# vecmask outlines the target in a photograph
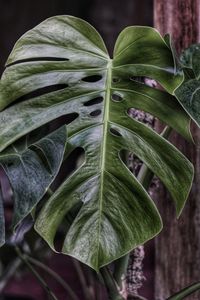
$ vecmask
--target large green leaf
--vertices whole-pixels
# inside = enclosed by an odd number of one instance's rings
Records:
[[[56,233],[65,218],[71,219],[70,224],[66,228],[66,235],[63,244],[62,252],[73,256],[97,270],[104,265],[123,255],[139,244],[143,243],[157,234],[162,228],[161,218],[152,200],[142,186],[123,163],[120,155],[122,150],[133,152],[163,181],[173,197],[178,215],[180,214],[190,189],[193,175],[192,165],[175,147],[143,124],[131,118],[128,114],[129,108],[137,108],[149,112],[176,130],[186,138],[191,139],[189,128],[189,118],[172,93],[182,82],[183,76],[176,68],[173,54],[169,46],[156,30],[148,27],[129,27],[120,34],[115,45],[114,58],[110,58],[101,37],[87,22],[71,16],[59,16],[48,19],[22,37],[16,44],[8,60],[8,66],[2,77],[0,106],[3,110],[0,115],[4,122],[0,137],[0,146],[2,150],[25,134],[42,125],[61,116],[69,114],[75,119],[67,126],[68,139],[65,155],[66,160],[75,148],[83,148],[86,158],[76,172],[66,179],[45,204],[36,221],[35,228],[53,249]],[[154,89],[136,81],[137,76],[143,76],[155,79],[165,88],[166,92]]]
[[[200,44],[193,44],[183,52],[180,59],[184,70],[185,76],[184,82],[176,89],[175,94],[177,98],[184,108],[199,127],[200,125]]]

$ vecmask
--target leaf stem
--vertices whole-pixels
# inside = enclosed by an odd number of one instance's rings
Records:
[[[69,299],[74,300],[79,300],[78,298],[71,288],[57,273],[47,266],[41,262],[36,259],[26,255],[24,255],[29,262],[44,270],[46,272],[58,282],[67,292],[70,296],[71,298]]]
[[[100,271],[106,286],[108,294],[110,300],[124,300],[124,299],[119,293],[119,289],[118,291],[117,285],[108,267],[103,267]]]
[[[86,280],[82,269],[79,261],[75,259],[73,259],[73,262],[77,273],[80,281],[83,293],[86,300],[91,300],[91,297],[90,292],[88,288]]]
[[[125,280],[126,276],[127,269],[129,260],[129,254],[126,255],[118,259],[115,263],[115,267],[114,271],[113,276],[116,282],[120,289],[124,288],[123,287],[123,280]]]
[[[167,300],[181,300],[185,298],[198,290],[200,290],[200,282],[196,282],[198,283],[195,283],[190,286],[185,288],[174,295],[166,299]]]
[[[0,279],[0,295],[8,283],[10,279],[11,279],[15,272],[19,267],[22,263],[21,259],[17,257],[16,259],[12,260],[8,267],[3,274]]]
[[[17,254],[22,261],[27,267],[31,272],[37,279],[40,283],[41,285],[50,297],[50,298],[54,300],[58,300],[58,299],[55,295],[51,290],[47,284],[44,280],[39,274],[32,266],[29,262],[26,257],[27,256],[23,254],[19,248],[19,247],[16,246],[15,249]]]
[[[167,139],[168,139],[172,131],[172,128],[168,126],[166,126],[163,130],[160,135],[164,138]]]
[[[138,181],[142,184],[145,189],[148,189],[152,180],[154,175],[152,171],[143,163],[141,167],[137,177]]]

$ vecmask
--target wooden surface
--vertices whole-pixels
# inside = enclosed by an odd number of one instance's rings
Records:
[[[197,143],[196,147],[188,143],[177,135],[173,134],[172,140],[186,155],[195,165],[195,178],[190,196],[186,206],[178,222],[175,217],[175,210],[170,197],[162,186],[159,189],[155,194],[155,198],[157,199],[158,205],[164,221],[164,229],[156,240],[156,269],[155,286],[156,300],[164,299],[173,293],[186,286],[200,280],[200,145],[198,145],[200,138],[200,130],[193,126],[193,134]],[[154,0],[154,13],[155,27],[163,34],[168,33],[172,34],[176,48],[179,52],[191,44],[199,41],[199,12],[200,0]],[[187,298],[189,300],[200,300],[200,292],[198,292]]]

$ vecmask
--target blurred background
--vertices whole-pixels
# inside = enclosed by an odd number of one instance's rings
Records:
[[[147,25],[151,26],[153,23],[153,0],[108,0],[110,1],[102,0],[75,0],[71,1],[63,0],[33,0],[26,1],[24,0],[1,0],[0,3],[1,12],[0,25],[1,57],[0,64],[2,73],[4,64],[14,44],[19,37],[28,30],[47,18],[52,16],[65,14],[72,15],[82,18],[92,24],[100,33],[104,39],[111,55],[115,40],[119,33],[124,27],[135,24],[140,25]]]

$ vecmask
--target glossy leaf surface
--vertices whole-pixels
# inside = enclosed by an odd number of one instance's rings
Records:
[[[65,155],[66,160],[76,148],[84,149],[85,160],[73,174],[65,180],[44,205],[34,227],[53,249],[57,231],[67,218],[71,220],[66,229],[62,252],[70,255],[91,266],[96,270],[128,252],[139,244],[143,243],[157,234],[163,228],[160,216],[152,200],[142,186],[123,163],[120,156],[122,150],[128,150],[138,156],[164,183],[173,197],[178,215],[180,214],[191,186],[193,171],[191,163],[171,144],[143,124],[131,118],[128,114],[129,108],[136,108],[151,113],[176,130],[186,138],[191,139],[189,128],[189,118],[172,93],[182,82],[183,76],[176,68],[173,54],[169,46],[156,30],[148,27],[128,27],[119,36],[115,46],[113,60],[109,56],[102,39],[93,27],[84,21],[70,16],[57,16],[49,19],[24,35],[16,44],[8,60],[8,66],[2,78],[0,109],[10,106],[1,112],[0,118],[5,118],[6,131],[0,135],[0,147],[3,148],[34,129],[59,117],[70,114],[74,119],[67,127],[68,139]],[[137,81],[137,77],[149,77],[155,79],[165,88],[166,92],[151,88]]]

